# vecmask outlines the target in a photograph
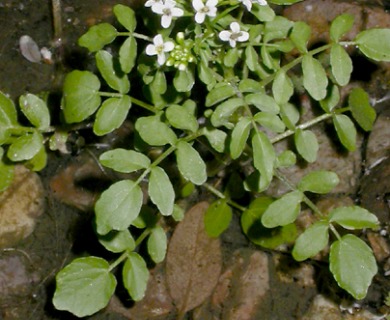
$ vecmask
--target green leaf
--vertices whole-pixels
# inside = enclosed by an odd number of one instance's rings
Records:
[[[162,215],[167,216],[171,215],[173,210],[174,203],[175,197],[175,193],[173,187],[169,178],[165,171],[157,166],[152,168],[150,173],[148,189],[149,195],[152,201],[158,208]]]
[[[328,222],[324,221],[320,221],[315,223],[305,230],[298,238],[295,243],[292,253],[294,259],[298,261],[302,261],[314,256],[327,246],[329,241],[329,234],[328,232],[329,226]]]
[[[246,142],[249,136],[249,134],[251,127],[251,121],[248,117],[243,117],[238,121],[233,130],[231,134],[230,151],[232,159],[236,159],[240,156],[244,149],[246,145]]]
[[[215,86],[216,81],[214,75],[212,71],[209,67],[205,62],[201,61],[202,62],[198,63],[198,75],[200,80],[207,85],[209,90]]]
[[[232,48],[227,51],[224,57],[223,62],[226,67],[234,67],[237,62],[239,58],[239,52],[237,48]]]
[[[117,149],[110,150],[100,155],[99,160],[101,164],[114,170],[119,172],[128,173],[147,168],[150,166],[150,159],[143,154],[132,150],[127,150],[119,148]]]
[[[225,101],[218,105],[217,107],[211,116],[211,122],[215,128],[227,124],[230,116],[239,108],[245,105],[243,99],[239,98],[232,98],[230,99]]]
[[[3,127],[8,127],[13,125],[17,125],[18,121],[17,120],[17,112],[14,104],[13,101],[0,91],[0,126]]]
[[[349,55],[341,45],[337,44],[333,44],[330,50],[330,60],[332,73],[337,82],[340,86],[344,86],[349,83],[351,74],[353,69],[352,60]]]
[[[321,107],[326,113],[330,113],[333,109],[339,103],[340,99],[340,95],[339,90],[337,85],[332,85],[330,88],[330,89],[326,98],[320,101],[320,105]]]
[[[80,46],[85,47],[90,51],[93,52],[101,50],[105,45],[111,43],[115,39],[117,35],[117,30],[110,24],[106,23],[102,23],[91,27],[87,32],[79,38],[78,43]]]
[[[109,86],[113,89],[123,94],[127,93],[130,89],[130,83],[126,75],[123,74],[118,76],[118,72],[115,70],[113,56],[108,52],[104,50],[99,50],[95,56],[96,60],[96,64],[102,76]]]
[[[131,235],[129,230],[125,230],[121,231],[112,231],[107,234],[103,236],[99,235],[99,242],[109,251],[116,253],[120,253],[124,251],[132,251],[134,250],[136,246],[135,241]]]
[[[26,167],[33,171],[40,171],[47,166],[47,153],[45,148],[43,144],[42,143],[40,150],[30,159],[24,164]]]
[[[164,94],[167,90],[167,83],[166,79],[165,74],[163,71],[159,70],[157,70],[150,85],[151,90],[152,90],[159,94]]]
[[[309,25],[302,21],[297,21],[299,22],[295,22],[291,33],[290,37],[297,49],[302,53],[306,53],[307,51],[307,45],[310,38],[311,33],[311,29]]]
[[[282,120],[278,117],[280,116],[271,113],[265,112],[258,112],[253,118],[254,120],[264,127],[274,132],[279,133],[284,132],[286,127]]]
[[[184,130],[188,130],[192,132],[196,132],[197,131],[199,126],[197,120],[193,114],[192,114],[186,109],[182,106],[178,105],[170,105],[166,110],[166,116],[169,122],[173,127]]]
[[[281,227],[270,229],[264,227],[261,222],[261,218],[264,212],[273,201],[272,198],[265,196],[261,196],[252,201],[248,209],[243,212],[241,216],[241,224],[243,231],[252,242],[265,248],[274,249],[283,244],[293,242],[296,236],[296,228],[294,224],[291,224]]]
[[[341,114],[337,114],[333,116],[333,122],[338,136],[342,144],[350,151],[354,151],[356,148],[356,129],[353,123],[349,117],[345,115]]]
[[[192,87],[194,86],[195,80],[193,72],[187,67],[185,70],[177,70],[177,71],[173,80],[174,87],[175,87],[178,92],[187,92],[191,91]]]
[[[225,148],[225,144],[227,136],[227,135],[224,131],[213,128],[204,127],[202,130],[203,135],[206,137],[210,144],[216,151],[221,153],[224,152]]]
[[[121,231],[127,229],[138,215],[142,206],[143,196],[141,188],[131,180],[123,180],[113,184],[101,194],[101,196],[97,201],[95,207],[97,231],[99,234],[104,235],[113,230]]]
[[[231,85],[227,84],[223,84],[219,86],[216,86],[207,94],[205,104],[206,107],[209,107],[221,102],[234,95],[235,95],[235,91],[233,87]]]
[[[280,109],[274,98],[262,92],[257,92],[259,93],[249,94],[245,96],[245,102],[249,104],[253,105],[261,111],[277,114],[277,112],[278,114]]]
[[[266,135],[266,134],[261,131],[257,130],[253,136],[252,139],[253,156],[253,160],[255,168],[259,171],[265,182],[265,184],[269,184],[273,178],[274,164],[276,156],[273,146]]]
[[[279,69],[279,60],[274,56],[271,54],[274,52],[274,48],[264,45],[262,46],[261,47],[260,52],[263,64],[268,68],[272,70],[276,70]]]
[[[160,121],[160,116],[156,115],[157,116],[151,116],[138,118],[135,124],[135,127],[141,138],[147,143],[152,146],[163,146],[167,144],[171,144],[171,145],[175,144],[177,139],[176,135],[172,129],[168,125]]]
[[[316,136],[312,131],[308,130],[297,129],[295,133],[294,138],[295,144],[298,152],[307,162],[311,163],[315,162],[317,158],[317,154],[319,147],[318,142]]]
[[[260,82],[252,79],[242,79],[239,84],[239,91],[244,92],[250,92],[255,93],[260,91],[264,91],[264,89]]]
[[[287,104],[281,104],[280,107],[280,115],[283,121],[290,130],[295,130],[295,126],[298,121],[299,121],[300,117],[300,113],[296,106],[290,103],[285,103]]]
[[[128,257],[124,264],[122,272],[123,281],[124,285],[132,299],[135,301],[140,301],[144,297],[149,277],[149,271],[143,258],[138,254],[134,252],[128,253]]]
[[[376,216],[365,209],[358,206],[349,206],[347,207],[339,207],[332,210],[329,214],[329,221],[338,223],[338,224],[347,229],[353,230],[367,228],[374,228],[372,229],[378,228],[379,222]]]
[[[50,125],[50,116],[48,108],[45,102],[41,99],[35,95],[29,93],[24,95],[20,96],[19,101],[20,108],[23,113],[30,122],[32,124],[36,127],[41,130],[46,130]]]
[[[339,179],[336,173],[329,171],[320,170],[318,171],[313,171],[305,175],[300,181],[298,185],[298,189],[303,192],[307,191],[320,194],[325,194],[330,192],[334,188],[338,185]]]
[[[356,36],[355,41],[360,51],[369,58],[378,61],[390,61],[390,29],[373,28],[373,29],[366,30],[361,32]]]
[[[101,103],[101,99],[99,94],[100,82],[97,76],[88,71],[82,71],[76,70],[67,74],[64,81],[63,92],[63,101],[62,106],[66,122],[69,123],[81,122],[87,118],[95,112]]]
[[[8,188],[11,184],[13,180],[14,176],[14,166],[12,165],[8,165],[0,161],[0,177],[1,175],[0,184],[0,192],[2,192]]]
[[[78,317],[83,317],[91,315],[104,308],[108,303],[115,290],[116,284],[116,279],[110,272],[110,267],[107,261],[101,258],[95,257],[78,258],[73,261],[58,273],[56,277],[56,290],[53,299],[53,303],[56,309],[69,311]]]
[[[376,113],[374,108],[370,104],[369,97],[367,93],[361,88],[353,88],[349,96],[348,101],[351,112],[353,117],[362,128],[366,131],[371,131],[376,118]]]
[[[354,298],[359,300],[364,298],[371,283],[372,279],[378,270],[376,263],[375,258],[371,249],[364,241],[353,235],[347,234],[332,244],[330,248],[330,254],[329,258],[330,262],[330,270],[340,287],[344,289],[351,294]]]
[[[273,228],[279,226],[284,226],[294,222],[298,216],[300,212],[300,204],[303,198],[303,193],[298,190],[287,193],[271,204],[270,204],[264,213],[261,220],[263,225],[268,228]]]
[[[8,158],[12,161],[20,161],[32,159],[35,155],[39,152],[43,145],[43,138],[41,134],[36,131],[32,133],[27,133],[21,136],[14,140],[14,141],[10,146],[7,152]]]
[[[119,50],[119,60],[121,68],[121,70],[125,73],[130,73],[130,72],[133,68],[135,64],[137,55],[137,44],[136,39],[132,36],[130,36],[124,41]]]
[[[268,42],[274,39],[280,39],[287,38],[289,32],[293,25],[293,22],[284,17],[280,16],[274,16],[276,17],[272,20],[265,23],[264,35],[264,42]]]
[[[308,54],[303,57],[302,63],[303,77],[303,84],[305,88],[308,92],[312,98],[318,101],[323,99],[326,97],[327,91],[328,79],[325,71],[321,63],[316,59]]]
[[[131,32],[135,30],[137,23],[134,10],[133,11],[130,7],[119,4],[118,4],[113,7],[113,11],[120,24],[126,28],[127,30]]]
[[[276,167],[289,167],[295,165],[296,161],[296,157],[295,153],[290,150],[285,150],[279,155],[278,156],[276,160]]]
[[[232,211],[230,207],[227,203],[226,199],[220,199],[210,204],[207,210],[204,217],[205,230],[208,236],[216,238],[220,236],[229,226],[232,218]]]
[[[342,36],[348,32],[352,28],[354,21],[354,16],[350,14],[344,14],[337,16],[332,22],[330,28],[330,37],[332,41],[337,42],[339,41]]]
[[[254,46],[247,46],[245,50],[245,62],[250,71],[254,71],[258,68],[259,62],[259,57],[256,51],[253,47]]]
[[[124,122],[131,107],[131,101],[129,96],[125,95],[120,98],[110,98],[104,101],[98,111],[96,115],[95,121],[93,125],[93,131],[97,136],[101,136],[109,133],[120,127]]]
[[[260,21],[272,21],[275,17],[275,13],[270,6],[258,6],[255,4],[254,4],[251,11],[250,12]]]
[[[155,263],[159,263],[163,261],[165,258],[166,253],[167,249],[167,239],[166,234],[161,226],[155,226],[151,231],[151,233],[147,241],[147,246],[148,252],[150,256]]]
[[[294,93],[294,89],[293,84],[291,80],[288,76],[283,69],[281,69],[276,73],[275,78],[272,84],[272,92],[275,100],[277,104],[284,104],[288,102],[293,94]]]
[[[200,185],[206,182],[207,178],[206,166],[203,160],[200,156],[197,150],[193,148],[190,144],[184,141],[179,141],[176,146],[176,155],[178,167],[180,172],[184,178],[192,182],[197,185]]]

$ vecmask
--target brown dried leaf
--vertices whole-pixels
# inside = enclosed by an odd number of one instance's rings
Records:
[[[200,305],[206,298],[210,296],[217,283],[221,270],[222,259],[219,239],[209,238],[204,229],[204,215],[209,205],[206,201],[197,204],[188,211],[183,219],[176,228],[170,241],[167,256],[166,268],[168,285],[171,296],[175,303],[179,311],[179,315],[183,315],[186,312]]]

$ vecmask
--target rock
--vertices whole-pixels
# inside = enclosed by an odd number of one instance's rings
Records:
[[[258,314],[258,310],[270,288],[269,269],[269,260],[266,253],[259,251],[255,251],[248,249],[240,249],[235,252],[232,263],[230,263],[228,269],[222,274],[212,297],[212,308],[220,312],[220,316],[215,319],[232,320],[247,320],[256,319],[256,315]]]
[[[339,309],[338,305],[324,296],[319,294],[313,300],[311,305],[309,309],[306,313],[300,320],[342,320],[343,317]]]
[[[0,248],[13,246],[31,234],[34,229],[36,218],[40,216],[44,211],[44,188],[39,176],[35,173],[20,165],[15,166],[14,179],[8,189],[0,193]]]
[[[384,261],[384,260],[390,256],[390,248],[388,243],[386,239],[378,233],[370,231],[367,232],[367,236],[368,242],[369,242],[374,254],[377,261],[380,262]]]

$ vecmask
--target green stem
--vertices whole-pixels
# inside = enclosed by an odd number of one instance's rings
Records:
[[[145,109],[154,113],[158,112],[157,111],[155,107],[140,100],[130,96],[130,98],[131,102]],[[100,92],[99,90],[99,95],[103,97],[120,98],[121,98],[125,95],[120,93],[104,92]]]
[[[327,119],[332,117],[332,114],[330,114],[326,113],[313,119],[298,126],[297,125],[297,129],[301,129],[303,130],[308,128],[314,125]],[[294,134],[295,132],[295,130],[288,130],[278,135],[270,140],[272,144],[273,144],[285,138]]]
[[[128,252],[126,251],[122,253],[113,263],[109,265],[109,272],[110,272],[126,259],[128,256]]]
[[[221,199],[226,199],[226,196],[221,192],[214,187],[207,183],[204,183],[203,186],[212,193]],[[246,210],[246,207],[240,205],[230,199],[227,199],[227,203],[233,207],[243,212],[244,211]]]

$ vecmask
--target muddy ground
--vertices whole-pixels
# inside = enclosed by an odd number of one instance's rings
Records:
[[[187,319],[275,320],[280,319],[379,319],[390,310],[383,303],[390,289],[389,273],[390,267],[389,227],[390,161],[390,137],[389,66],[384,64],[378,65],[356,56],[354,80],[368,90],[380,114],[372,134],[360,136],[361,149],[352,155],[332,151],[325,134],[323,140],[323,154],[320,166],[336,168],[344,183],[328,201],[350,201],[360,203],[379,216],[381,223],[381,233],[366,235],[378,256],[379,271],[366,299],[362,301],[355,301],[338,288],[328,271],[326,262],[320,259],[298,264],[285,252],[262,251],[248,242],[241,232],[237,215],[229,230],[221,237],[222,273],[217,286],[208,300],[195,310],[186,315]],[[51,301],[55,285],[54,276],[65,265],[75,257],[87,254],[105,254],[96,241],[91,225],[92,212],[88,205],[81,210],[65,204],[77,196],[64,187],[54,190],[50,183],[57,176],[67,183],[73,180],[76,170],[91,161],[90,171],[96,170],[89,152],[83,148],[77,157],[73,155],[50,154],[48,167],[39,173],[45,192],[45,209],[38,219],[33,233],[23,241],[0,251],[0,319],[22,319],[43,320],[76,319],[71,314],[54,310]],[[97,1],[62,1],[62,62],[50,64],[28,62],[19,52],[19,38],[23,35],[30,35],[40,47],[53,45],[54,33],[51,2],[46,0],[0,0],[0,90],[15,99],[25,92],[38,93],[44,91],[60,93],[64,71],[88,66],[88,54],[76,45],[78,37],[86,31],[89,26],[102,21],[112,21],[111,6],[116,3],[131,4],[132,1],[101,0]],[[328,16],[348,11],[356,15],[362,28],[375,25],[390,26],[390,19],[386,11],[389,6],[389,1],[305,1],[305,5],[310,4],[314,9],[308,16],[304,11],[305,7],[291,8],[285,14],[292,19],[305,19],[315,24],[313,44],[321,42],[327,26]],[[88,318],[91,319],[176,319],[175,310],[166,290],[160,286],[164,266],[154,269],[154,282],[150,291],[155,291],[141,304],[129,309],[129,302],[125,299],[112,301],[108,309]],[[92,196],[99,188],[90,191],[90,185],[84,184],[84,196]],[[198,195],[200,200],[208,200],[211,196],[205,192]],[[317,134],[324,134],[325,128],[319,127]],[[281,188],[274,186],[276,194]],[[299,169],[296,176],[305,172]],[[197,199],[190,199],[194,204]]]

